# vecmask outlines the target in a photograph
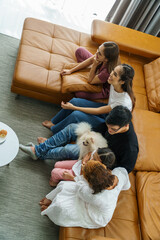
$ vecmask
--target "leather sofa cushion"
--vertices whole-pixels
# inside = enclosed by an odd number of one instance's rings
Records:
[[[87,82],[89,75],[90,68],[84,68],[86,69],[75,72],[70,75],[66,75],[62,76],[62,93],[75,92],[79,91],[92,92],[101,92],[102,90],[102,85],[92,85],[88,83]],[[66,64],[64,65],[64,69],[70,69],[77,65],[77,63],[69,63],[71,64]]]
[[[86,240],[116,240],[115,238],[113,239],[114,238],[102,237],[102,236],[98,236],[97,234],[96,236],[92,236],[93,237],[87,238]],[[118,240],[118,239],[117,240]]]
[[[135,109],[133,112],[133,122],[136,134],[137,134],[139,145],[139,152],[137,161],[135,166],[135,170],[146,171],[160,171],[160,114],[149,111],[139,109]]]
[[[149,109],[152,111],[156,112],[160,112],[160,58],[159,58],[145,65],[144,64],[144,69],[145,77],[146,87],[148,99]]]
[[[137,194],[138,200],[140,221],[141,225],[142,238],[145,240],[150,240],[152,239],[156,240],[160,239],[160,187],[160,172],[137,172],[136,177]]]
[[[144,75],[144,64],[148,63],[148,59],[147,59],[143,57],[132,54],[128,54],[128,59],[127,59],[124,61],[122,61],[129,64],[134,68],[135,72],[135,75],[133,81],[133,90],[136,98],[136,102],[135,106],[136,108],[148,110],[148,102],[147,98],[145,82]]]
[[[55,93],[57,94],[62,92],[62,81],[60,73],[64,67],[64,64],[68,64],[76,62],[75,52],[78,47],[84,47],[92,53],[95,53],[97,48],[98,44],[93,42],[89,34],[84,33],[71,29],[58,25],[36,19],[32,18],[25,19],[17,60],[13,81],[14,87],[32,91],[36,93],[46,94],[50,95]]]

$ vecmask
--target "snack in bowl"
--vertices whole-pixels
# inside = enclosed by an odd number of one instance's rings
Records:
[[[1,130],[0,131],[0,138],[5,138],[7,134],[7,131],[3,129]]]

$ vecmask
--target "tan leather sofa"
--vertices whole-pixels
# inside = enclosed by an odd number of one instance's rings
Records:
[[[133,113],[133,123],[138,137],[140,150],[134,171],[130,174],[131,188],[127,191],[121,191],[112,220],[105,228],[95,229],[85,229],[78,227],[60,228],[59,240],[102,240],[106,239],[129,240],[160,240],[160,130],[160,39],[156,37],[120,26],[102,21],[98,20],[93,20],[91,34],[86,34],[60,26],[35,19],[27,18],[25,22],[12,84],[12,91],[16,93],[59,104],[61,100],[69,99],[73,96],[73,92],[77,90],[90,91],[100,91],[100,87],[89,85],[86,81],[89,69],[72,74],[61,79],[60,72],[65,66],[70,67],[77,62],[74,55],[75,51],[79,46],[85,47],[94,54],[98,45],[105,41],[114,41],[118,43],[120,48],[120,57],[122,62],[132,65],[135,70],[135,76],[133,84],[133,88],[136,96],[136,107]]]

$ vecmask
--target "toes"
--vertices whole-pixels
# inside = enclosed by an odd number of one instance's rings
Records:
[[[44,204],[44,200],[46,199],[44,196],[44,198],[40,200],[39,204],[42,205]]]
[[[42,122],[42,125],[45,126],[45,127],[50,129],[53,125],[54,127],[54,125],[51,121],[45,120],[46,121]]]
[[[39,143],[44,143],[47,139],[48,138],[38,137],[37,140],[38,143],[41,144]]]
[[[42,125],[45,125],[50,121],[46,120],[42,122]]]
[[[45,211],[43,210],[47,209],[48,206],[42,205],[41,207],[41,211]]]
[[[42,122],[42,125],[48,128],[50,128],[50,127],[52,124],[52,122],[47,120],[46,120]]]

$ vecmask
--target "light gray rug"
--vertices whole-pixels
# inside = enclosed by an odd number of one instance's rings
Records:
[[[58,240],[59,231],[59,227],[55,225],[46,217],[40,215],[40,207],[38,203],[48,192],[52,190],[48,183],[51,171],[54,165],[54,161],[33,161],[22,152],[20,150],[15,159],[11,162],[9,166],[0,167],[0,240]],[[51,132],[42,126],[41,122],[46,119],[50,119],[55,114],[59,111],[60,107],[56,105],[47,103],[29,98],[21,96],[19,100],[15,100],[15,95],[10,90],[19,43],[19,40],[2,34],[0,34],[0,121],[5,123],[11,127],[16,133],[21,144],[31,141],[35,143],[38,136],[48,137],[51,136]],[[0,159],[4,157],[0,154]]]

